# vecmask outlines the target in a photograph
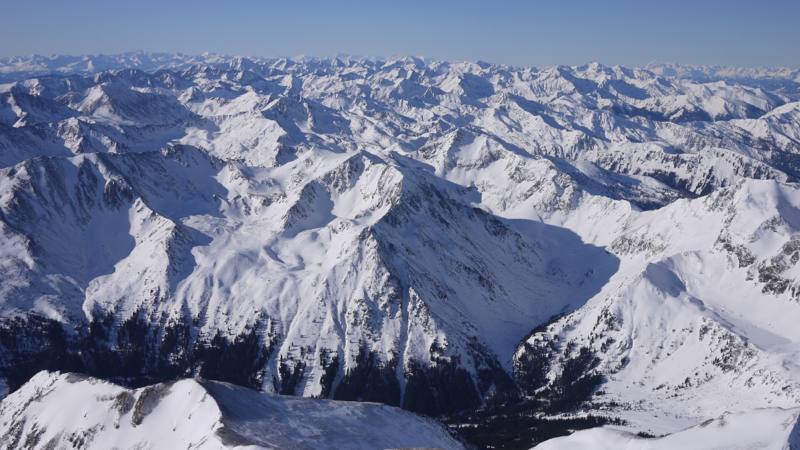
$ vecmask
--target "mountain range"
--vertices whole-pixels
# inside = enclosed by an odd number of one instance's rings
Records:
[[[203,397],[229,388],[253,402],[293,402],[282,395],[382,403],[440,419],[468,445],[524,449],[572,429],[605,424],[602,432],[664,436],[730,413],[784,423],[791,409],[800,406],[800,184],[800,70],[658,65],[636,68],[597,64],[537,68],[413,58],[254,58],[134,53],[108,56],[0,58],[0,308],[0,418],[6,427],[31,427],[18,420],[35,390],[79,392],[86,407],[108,391],[134,393],[163,383]],[[35,427],[61,427],[62,436],[77,432],[75,423],[39,423]],[[81,373],[107,381],[78,381],[52,371]],[[308,399],[293,410],[325,408]],[[571,445],[562,438],[546,445]]]

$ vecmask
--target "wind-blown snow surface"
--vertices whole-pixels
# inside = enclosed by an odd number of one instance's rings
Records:
[[[195,374],[285,394],[383,402],[434,415],[481,407],[488,401],[522,397],[544,399],[555,409],[575,409],[621,417],[634,429],[666,434],[728,411],[800,405],[799,340],[800,189],[800,81],[797,71],[655,66],[647,68],[608,67],[595,63],[577,67],[519,68],[479,63],[452,63],[415,59],[259,59],[132,54],[111,57],[5,59],[0,95],[0,347],[4,383],[13,391],[41,368],[81,371],[135,385]]]
[[[791,450],[800,446],[800,423],[798,419],[800,409],[783,409],[773,408],[735,414],[725,414],[717,418],[706,421],[696,426],[668,435],[656,438],[645,438],[608,427],[580,431],[566,437],[552,439],[535,447],[536,450],[659,450],[679,449],[708,450],[739,450],[752,449],[775,450]]]
[[[455,450],[464,448],[441,425],[398,408],[375,404],[302,399],[266,394],[225,383],[189,379],[131,390],[101,380],[69,374],[41,372],[0,403],[0,449],[50,449],[54,448],[109,449],[214,449],[233,448],[262,449],[356,449],[433,448]]]

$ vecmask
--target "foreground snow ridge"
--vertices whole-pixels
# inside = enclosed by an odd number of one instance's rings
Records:
[[[704,450],[745,450],[749,449],[770,450],[789,450],[800,448],[800,408],[788,409],[773,408],[757,410],[744,413],[729,413],[682,431],[656,438],[641,437],[628,432],[606,427],[580,431],[566,437],[556,438],[536,446],[534,450],[662,450],[681,449]]]
[[[445,429],[433,421],[394,407],[375,404],[304,399],[270,395],[225,383],[188,379],[131,390],[100,380],[73,374],[40,372],[21,388],[0,402],[0,449],[32,449],[74,448],[105,450],[112,448],[127,449],[210,449],[238,448],[284,450],[289,449],[367,449],[418,448],[463,449],[462,445],[451,437]]]

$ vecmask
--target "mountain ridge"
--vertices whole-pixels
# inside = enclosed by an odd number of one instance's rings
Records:
[[[426,446],[447,449],[464,449],[463,445],[449,435],[445,429],[431,420],[419,417],[399,409],[377,404],[298,399],[269,395],[233,385],[204,380],[187,379],[130,390],[104,381],[75,374],[41,372],[33,377],[21,390],[4,399],[0,405],[0,416],[7,420],[0,425],[4,438],[0,446],[5,449],[62,447],[78,445],[84,448],[148,448],[183,447],[203,449],[241,448],[266,449],[295,448],[302,449],[321,448],[398,448]],[[81,414],[65,415],[53,412],[62,409],[65,402]]]

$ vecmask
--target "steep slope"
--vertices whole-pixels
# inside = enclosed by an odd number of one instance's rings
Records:
[[[87,449],[132,448],[148,449],[165,448],[219,449],[228,448],[276,449],[357,449],[422,447],[448,449],[464,448],[436,423],[396,408],[381,405],[320,400],[303,400],[265,394],[224,383],[188,379],[130,390],[99,380],[77,375],[41,372],[0,403],[0,432],[4,437],[0,449],[36,449],[78,447]],[[74,413],[62,414],[66,404]]]

